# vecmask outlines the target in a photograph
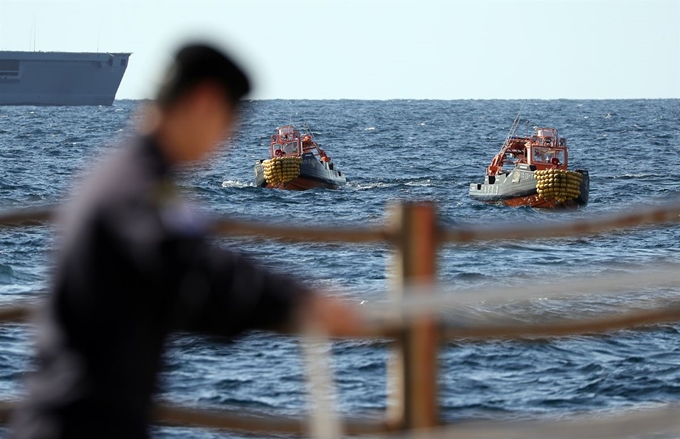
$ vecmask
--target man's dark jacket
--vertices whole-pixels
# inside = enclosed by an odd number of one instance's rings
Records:
[[[250,328],[278,328],[289,321],[292,309],[308,290],[283,277],[266,273],[244,258],[210,244],[206,237],[205,222],[177,196],[171,181],[171,171],[157,143],[148,138],[141,138],[96,169],[62,214],[61,223],[63,234],[58,244],[54,281],[47,305],[39,317],[37,370],[30,380],[27,400],[14,416],[10,437],[17,439],[90,438],[144,438],[148,436],[149,412],[160,366],[164,342],[171,331],[194,331],[209,334],[230,336]]]

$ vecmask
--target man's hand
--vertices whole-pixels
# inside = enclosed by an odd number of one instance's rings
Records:
[[[365,335],[368,331],[367,325],[357,307],[337,298],[322,294],[312,294],[301,306],[296,316],[298,320],[295,325],[300,329],[320,330],[331,336],[337,336],[352,337]]]

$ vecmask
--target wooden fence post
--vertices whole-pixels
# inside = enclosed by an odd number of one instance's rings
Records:
[[[389,365],[388,390],[390,400],[388,406],[388,418],[402,428],[409,429],[434,427],[439,424],[438,413],[437,351],[439,334],[437,320],[433,317],[426,316],[410,321],[408,326],[402,330],[395,344],[395,348]],[[395,285],[392,293],[395,300],[401,299],[409,287],[426,287],[434,285],[436,276],[436,262],[438,243],[437,211],[434,203],[421,202],[400,204],[393,207],[390,216],[396,235]]]

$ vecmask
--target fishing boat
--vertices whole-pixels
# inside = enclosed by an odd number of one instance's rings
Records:
[[[254,169],[256,186],[261,187],[294,190],[305,190],[319,187],[323,188],[336,189],[348,181],[341,171],[337,170],[329,155],[318,145],[310,131],[302,135],[293,124],[276,128],[276,133],[271,136],[270,143],[270,158],[257,161]]]
[[[519,121],[518,115],[499,152],[487,168],[484,183],[471,183],[469,189],[470,198],[483,202],[504,204],[515,207],[526,206],[534,208],[578,208],[587,204],[589,193],[589,175],[587,169],[568,170],[568,156],[567,138],[560,137],[557,129],[535,127],[531,136],[517,136],[516,132]]]

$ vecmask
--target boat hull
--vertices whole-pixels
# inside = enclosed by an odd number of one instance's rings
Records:
[[[254,169],[255,175],[255,184],[259,187],[273,188],[289,190],[306,190],[316,188],[320,188],[337,189],[348,181],[341,171],[335,170],[333,164],[327,163],[323,163],[316,159],[313,154],[303,154],[300,166],[300,172],[297,177],[284,183],[276,184],[267,183],[264,173],[263,160],[258,160],[255,165]]]
[[[544,198],[538,194],[536,185],[537,181],[534,175],[534,170],[529,166],[524,166],[513,169],[510,173],[486,177],[484,183],[479,184],[475,183],[470,184],[469,197],[475,200],[490,203],[507,205],[514,207],[551,208],[577,208],[587,205],[589,196],[589,175],[587,170],[576,170],[582,177],[579,187],[580,194],[577,198],[560,202],[554,198]]]

